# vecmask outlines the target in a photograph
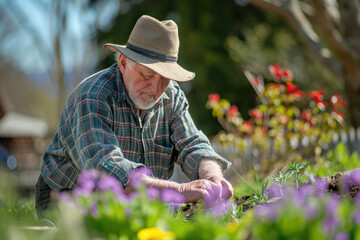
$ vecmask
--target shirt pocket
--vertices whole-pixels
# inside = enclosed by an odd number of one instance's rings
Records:
[[[153,142],[149,148],[149,151],[146,151],[145,156],[145,162],[146,166],[150,168],[153,172],[153,176],[163,179],[167,179],[172,175],[174,166],[174,147],[167,147],[154,143]]]

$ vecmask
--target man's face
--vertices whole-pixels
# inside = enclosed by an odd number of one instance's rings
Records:
[[[127,61],[127,65],[123,72],[123,76],[124,82],[130,98],[136,106],[137,108],[145,110],[152,108],[159,99],[168,85],[170,80],[160,75],[154,71],[146,67],[136,63],[133,67]]]

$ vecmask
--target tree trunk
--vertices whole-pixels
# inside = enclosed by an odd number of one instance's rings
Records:
[[[345,90],[348,100],[349,119],[352,126],[356,128],[360,127],[360,63],[353,63],[355,64],[351,64],[344,66],[345,74],[344,72],[345,86]]]

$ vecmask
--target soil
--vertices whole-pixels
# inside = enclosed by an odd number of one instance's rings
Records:
[[[342,184],[344,177],[349,175],[352,171],[348,171],[346,172],[341,172],[334,175],[326,178],[329,184],[328,188],[328,192],[336,192],[340,194],[340,196],[344,197],[348,196],[352,199],[354,199],[360,191],[360,185],[352,185],[351,184],[350,189],[347,193],[342,192]],[[236,206],[242,205],[243,211],[244,212],[255,207],[257,205],[253,204],[247,204],[247,202],[252,196],[250,195],[249,195],[241,197],[237,196],[234,197],[234,204],[236,204]],[[187,218],[191,218],[198,210],[201,204],[197,203],[193,203],[195,204],[188,204],[183,207],[180,209],[185,217]]]
[[[352,200],[353,199],[354,199],[360,191],[360,185],[351,185],[349,191],[345,193],[342,192],[342,184],[344,177],[348,176],[352,171],[349,171],[345,172],[341,172],[334,175],[326,178],[329,184],[328,191],[331,192],[337,192],[341,195],[346,196],[350,196]]]

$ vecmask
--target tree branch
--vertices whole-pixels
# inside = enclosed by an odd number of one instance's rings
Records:
[[[283,1],[275,0],[249,0],[250,3],[265,10],[279,15],[283,18],[289,22],[296,31],[303,42],[320,61],[324,64],[337,76],[342,77],[341,66],[337,59],[331,57],[330,51],[321,43],[319,38],[317,34],[313,29],[311,23],[307,19],[305,15],[302,10],[298,0],[287,0]]]
[[[334,52],[337,57],[343,62],[347,59],[352,58],[350,51],[349,53],[349,48],[340,33],[336,29],[331,18],[329,13],[326,8],[325,4],[323,0],[312,0],[313,4],[316,14],[316,22],[318,27],[322,34],[324,39],[329,45]]]

